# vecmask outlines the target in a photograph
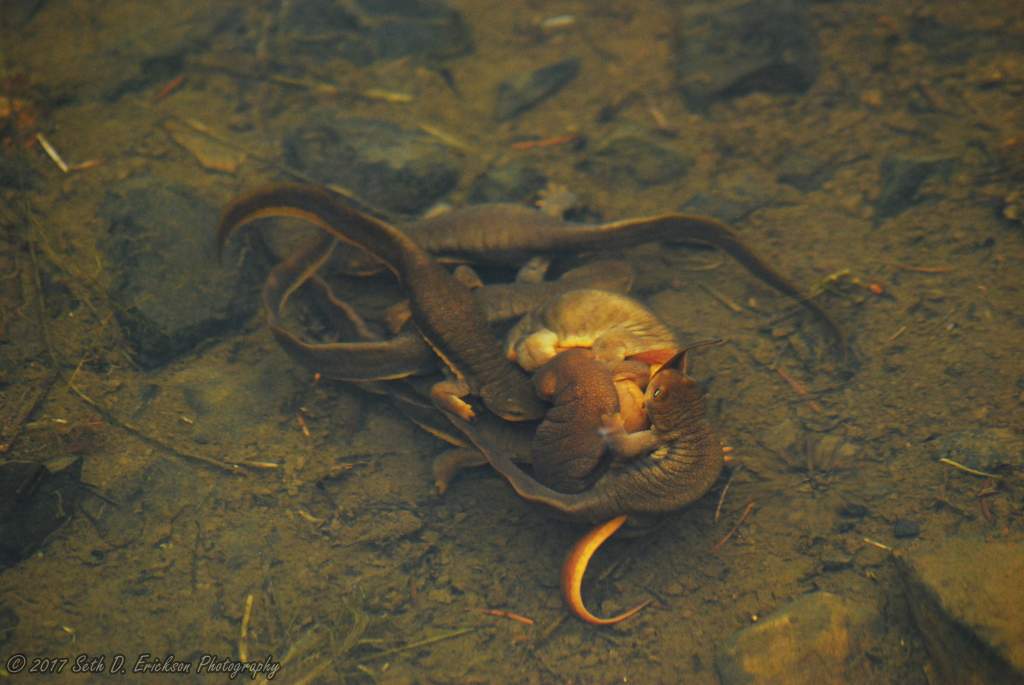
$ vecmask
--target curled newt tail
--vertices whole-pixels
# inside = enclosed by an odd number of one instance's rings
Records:
[[[563,597],[573,614],[585,622],[595,625],[611,625],[622,622],[635,615],[649,604],[649,599],[618,615],[608,618],[597,617],[586,608],[582,598],[582,581],[590,560],[603,543],[622,527],[627,520],[627,516],[621,515],[593,528],[577,542],[568,554],[561,570],[561,586]]]

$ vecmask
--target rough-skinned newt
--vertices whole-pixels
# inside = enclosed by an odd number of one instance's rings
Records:
[[[638,608],[611,619],[597,619],[583,604],[580,587],[587,563],[600,544],[628,519],[648,517],[682,508],[703,496],[719,477],[724,462],[721,446],[705,414],[703,393],[697,383],[686,374],[684,349],[654,373],[645,392],[646,408],[653,427],[667,442],[621,467],[605,471],[588,490],[577,493],[561,493],[540,483],[517,466],[515,460],[524,450],[523,443],[489,423],[470,424],[451,414],[448,419],[476,446],[522,498],[550,508],[573,519],[602,523],[577,544],[567,558],[562,570],[563,595],[572,612],[584,621],[600,624],[620,621],[635,614]]]
[[[266,280],[262,292],[264,314],[270,330],[283,349],[297,362],[328,379],[359,383],[394,380],[436,373],[438,365],[435,353],[416,332],[407,331],[383,340],[372,334],[353,308],[336,296],[330,287],[316,274],[331,255],[336,241],[328,234],[320,234],[303,244],[274,268]],[[599,260],[567,271],[556,280],[538,283],[524,282],[485,285],[472,291],[489,322],[496,323],[520,316],[563,292],[580,287],[596,287],[613,290],[628,290],[633,280],[632,267],[619,260]],[[294,292],[304,286],[310,287],[357,332],[359,340],[327,343],[306,341],[285,327],[281,319],[286,304]],[[440,424],[447,423],[441,416]]]
[[[721,249],[767,284],[797,301],[821,322],[833,340],[836,354],[843,363],[848,361],[849,352],[845,336],[830,315],[788,279],[744,243],[732,228],[712,218],[676,213],[669,213],[626,219],[599,224],[579,224],[569,223],[531,208],[512,204],[483,204],[468,206],[407,224],[405,229],[409,237],[443,262],[519,265],[531,256],[542,254],[578,253],[585,250],[616,250],[648,242],[699,242]]]
[[[306,220],[341,242],[353,245],[369,254],[395,275],[409,294],[413,320],[419,333],[454,376],[454,380],[434,385],[433,399],[440,405],[470,420],[475,412],[461,397],[470,394],[479,396],[490,410],[505,419],[517,421],[535,419],[542,415],[543,407],[534,395],[528,379],[502,356],[500,345],[473,295],[415,242],[396,228],[341,201],[337,195],[316,186],[281,184],[251,193],[232,202],[225,211],[217,230],[218,246],[222,246],[233,231],[259,218],[287,216]]]
[[[564,351],[536,370],[533,379],[538,396],[553,403],[538,427],[533,440],[532,457],[533,472],[539,481],[561,492],[579,492],[590,485],[611,445],[610,459],[631,458],[638,455],[616,452],[617,443],[609,443],[602,433],[603,423],[614,417],[618,427],[647,421],[640,406],[632,404],[625,407],[632,415],[623,417],[619,386],[629,384],[637,387],[647,383],[649,373],[646,364],[623,362],[614,369],[596,358],[592,351],[578,348]]]
[[[506,478],[518,494],[528,501],[543,505],[574,519],[601,523],[577,543],[567,557],[561,572],[563,596],[571,611],[582,620],[599,625],[625,620],[640,610],[635,608],[611,619],[598,618],[585,608],[580,587],[589,560],[599,546],[627,520],[640,519],[681,508],[703,496],[717,480],[723,465],[722,449],[705,415],[703,396],[698,385],[684,373],[685,353],[681,353],[653,375],[645,394],[653,424],[660,427],[664,435],[675,436],[672,441],[618,469],[608,469],[587,491],[570,494],[557,492],[532,478],[516,465],[528,449],[521,434],[510,433],[501,422],[486,421],[470,424],[451,414],[449,419],[487,458],[494,468]],[[657,403],[652,397],[658,391]]]
[[[636,354],[654,350],[674,350],[679,347],[675,334],[650,310],[636,299],[623,294],[594,289],[581,289],[567,292],[551,300],[537,311],[527,315],[513,326],[506,337],[505,355],[530,372],[551,359],[563,349],[577,347],[591,348],[598,359],[609,362],[619,361]]]

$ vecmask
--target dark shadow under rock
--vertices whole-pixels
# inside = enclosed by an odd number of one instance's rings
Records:
[[[580,68],[579,59],[570,58],[530,72],[519,74],[502,82],[498,87],[495,100],[495,116],[498,121],[508,120],[529,109],[556,93],[578,75]]]
[[[148,369],[156,368],[193,349],[202,341],[237,328],[256,311],[259,290],[254,265],[239,268],[229,256],[221,266],[216,260],[213,245],[213,231],[218,219],[218,210],[183,186],[167,186],[154,180],[132,182],[109,192],[98,213],[109,224],[108,236],[100,243],[114,272],[110,292],[118,321],[141,366]]]
[[[51,534],[67,522],[75,510],[82,488],[80,483],[82,462],[81,458],[64,458],[45,464],[32,462],[6,461],[0,464],[0,569],[14,565],[42,546]]]
[[[886,157],[881,164],[882,188],[876,203],[877,219],[881,220],[901,213],[922,200],[918,192],[922,184],[935,173],[948,178],[955,161],[954,157],[935,155],[915,155],[897,154]]]
[[[757,92],[804,93],[816,79],[818,70],[817,38],[812,28],[805,0],[733,0],[728,2],[686,4],[678,11],[675,28],[674,47],[677,81],[682,94],[691,108],[704,109],[715,101]]]
[[[583,169],[600,177],[603,181],[616,185],[633,185],[641,187],[647,187],[666,183],[685,176],[693,164],[692,160],[670,149],[661,146],[644,137],[629,134],[614,138],[604,146],[588,157],[581,165]]]
[[[332,110],[320,110],[307,117],[308,122],[286,133],[283,151],[289,164],[305,171],[319,182],[326,184],[337,184],[352,191],[360,198],[374,207],[414,216],[455,188],[460,172],[459,162],[450,151],[426,134],[401,128],[389,122],[369,119],[340,117]]]

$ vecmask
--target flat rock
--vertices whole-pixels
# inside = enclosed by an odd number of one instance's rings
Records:
[[[717,651],[715,662],[718,675],[723,685],[780,683],[788,685],[832,683],[884,682],[882,675],[865,654],[881,637],[881,620],[877,610],[827,592],[815,592],[797,600],[730,637]]]
[[[288,45],[294,49],[321,59],[340,57],[359,65],[366,65],[379,60],[409,57],[437,60],[469,54],[473,48],[472,35],[461,14],[440,0],[360,0],[343,4],[336,0],[306,0],[291,4],[278,29],[288,38]],[[336,40],[307,41],[308,35],[319,36],[333,34]]]
[[[190,153],[203,168],[228,174],[234,174],[245,159],[245,153],[220,142],[216,141],[173,120],[168,120],[164,125],[172,139]]]
[[[634,134],[626,134],[614,138],[580,164],[583,169],[601,177],[604,181],[617,186],[625,184],[642,187],[664,184],[684,176],[692,166],[692,160],[672,150],[659,145],[646,137]]]
[[[306,122],[287,133],[284,140],[284,153],[289,164],[304,170],[317,181],[326,184],[337,184],[350,190],[374,207],[410,215],[420,213],[454,188],[459,176],[459,167],[454,163],[451,152],[425,133],[404,129],[389,122],[370,119],[340,117],[335,110],[318,110],[306,117]]]
[[[974,469],[992,473],[1024,468],[1024,436],[1008,428],[983,427],[969,429],[941,435],[928,442],[927,446],[934,459],[947,458]]]
[[[894,216],[919,203],[924,199],[918,192],[922,185],[930,176],[937,175],[948,177],[952,170],[955,159],[949,156],[896,154],[886,157],[881,164],[881,177],[882,187],[876,203],[876,212],[879,220]]]
[[[238,327],[254,313],[258,305],[258,288],[254,264],[238,268],[228,257],[223,265],[218,264],[214,254],[212,233],[218,219],[218,210],[184,186],[168,186],[154,180],[132,181],[109,191],[98,212],[109,225],[108,235],[100,244],[114,269],[110,291],[118,321],[141,367],[149,369],[158,367],[191,350],[200,342]]]
[[[579,60],[575,58],[571,58],[539,68],[533,71],[519,74],[503,81],[498,87],[495,99],[495,116],[498,121],[505,121],[535,106],[542,101],[555,94],[578,75],[580,67]]]
[[[1024,683],[1024,565],[1024,542],[987,541],[968,537],[956,537],[907,553],[897,553],[896,560],[914,620],[923,638],[936,670],[945,683]]]
[[[816,79],[818,69],[817,38],[812,29],[806,0],[731,0],[724,2],[686,3],[677,14],[674,46],[677,80],[681,93],[691,107],[702,109],[717,101],[756,92],[804,93]]]

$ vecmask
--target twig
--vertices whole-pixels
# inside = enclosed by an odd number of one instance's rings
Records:
[[[69,166],[42,133],[37,133],[35,137],[44,151],[61,171],[65,174],[69,172]]]
[[[468,634],[477,631],[478,627],[470,627],[455,630],[398,647],[385,650],[359,660],[356,664],[361,664],[387,656],[411,650]]]
[[[740,464],[737,468],[732,471],[721,493],[715,510],[714,521],[717,524],[720,518],[721,510],[727,493],[733,480],[742,468]]]
[[[810,393],[808,389],[804,384],[793,377],[781,367],[777,366],[775,368],[778,375],[799,395],[805,398],[809,398]],[[819,413],[823,413],[823,408],[813,399],[808,399],[808,405],[815,411]]]
[[[966,466],[949,458],[939,458],[939,462],[953,467],[967,473],[981,477],[986,477],[998,480],[1002,479],[1002,476],[983,471]]]
[[[703,283],[698,283],[699,286],[707,292],[720,303],[735,313],[744,313],[744,309],[723,294]]]
[[[574,142],[578,139],[578,135],[574,134],[567,134],[543,139],[526,140],[514,142],[509,146],[514,150],[523,151],[538,148],[544,148],[556,146]]]
[[[505,610],[495,609],[480,609],[480,612],[486,615],[504,618],[526,625],[534,625],[535,621],[528,617],[520,614]]]
[[[250,592],[246,597],[244,606],[243,615],[241,620],[238,650],[238,657],[240,662],[247,662],[249,657],[248,650],[248,631],[251,618],[254,601],[254,595]]]
[[[746,506],[741,516],[733,528],[717,543],[712,548],[712,553],[716,552],[733,536],[748,517],[752,511],[755,505],[755,501],[751,499]]]
[[[889,344],[895,340],[906,331],[908,327],[905,325],[903,325],[885,341]]]
[[[866,537],[863,538],[863,542],[870,545],[883,550],[891,552],[893,548],[880,542],[874,540]]]
[[[930,267],[926,266],[916,266],[899,263],[895,263],[892,267],[905,271],[929,274],[938,274],[949,273],[955,270],[950,266],[934,266]]]

